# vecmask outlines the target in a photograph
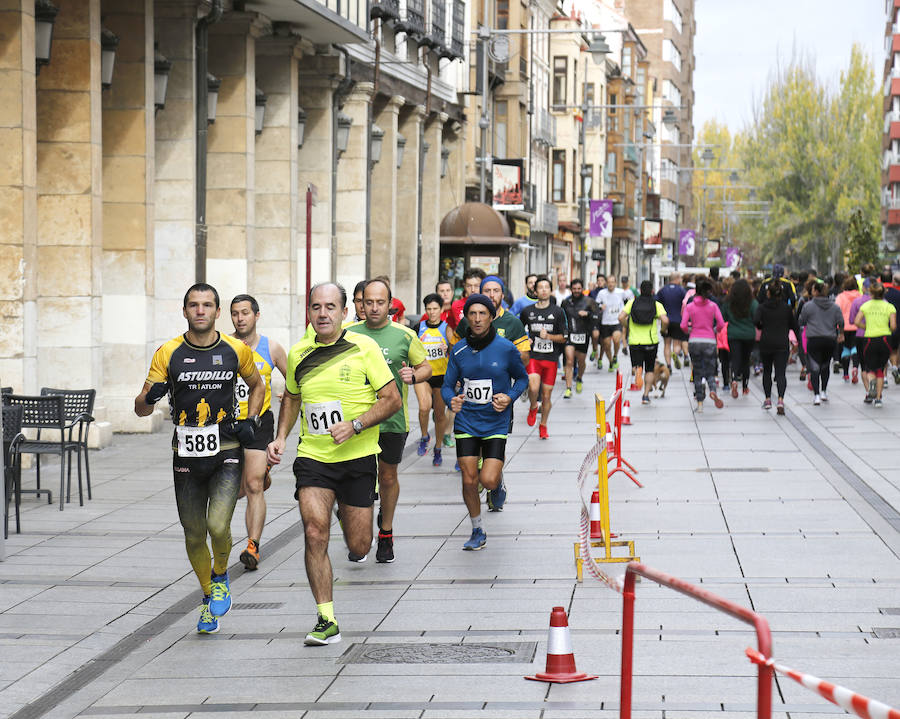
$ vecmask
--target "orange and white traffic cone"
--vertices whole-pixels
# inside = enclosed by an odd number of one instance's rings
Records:
[[[630,401],[626,399],[623,404],[622,411],[622,425],[631,425],[630,412]]]
[[[525,677],[526,679],[553,683],[568,683],[594,679],[598,677],[577,671],[571,641],[566,612],[563,607],[553,607],[551,614],[545,672]]]
[[[589,519],[590,517],[590,539],[603,539],[599,494],[598,490],[594,490],[591,497]]]
[[[613,433],[609,421],[606,424],[606,431],[605,435],[607,456],[610,457],[614,454],[615,448],[615,442]]]

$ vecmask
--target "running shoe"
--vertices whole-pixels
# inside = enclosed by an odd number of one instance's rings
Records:
[[[673,359],[674,359],[674,365],[676,369],[681,369],[682,365],[681,361],[678,355],[675,355]]]
[[[209,608],[210,598],[204,596],[200,609],[200,618],[197,625],[197,632],[207,634],[216,633],[219,629],[218,619],[212,615]]]
[[[628,356],[628,348],[627,346],[623,346],[621,349],[621,352],[623,356]]]
[[[597,359],[597,367],[598,371],[603,369],[602,357]]]
[[[597,358],[597,351],[591,351],[589,361],[594,362]]]
[[[851,378],[852,384],[857,384],[859,380],[858,375],[858,368],[854,367],[852,371],[852,376]]]
[[[873,402],[874,398],[872,394],[867,393],[864,399],[864,403],[869,404]]]
[[[420,438],[417,448],[417,456],[424,456],[427,452],[430,441],[430,434],[426,434]]]
[[[455,465],[454,470],[457,472],[461,471],[460,468],[458,460],[455,463]]]
[[[703,404],[701,400],[696,403],[695,412],[698,414],[703,413]]]
[[[536,422],[538,411],[538,407],[536,406],[531,408],[530,407],[527,417],[527,426],[534,426]]]
[[[691,363],[689,355],[684,355],[683,360],[683,365],[686,369],[688,367],[692,364]]]
[[[715,391],[710,391],[709,394],[710,397],[713,401],[717,409],[720,409],[724,407],[724,402],[720,399]]]
[[[209,610],[213,616],[218,617],[224,616],[231,609],[232,601],[230,591],[228,572],[222,575],[212,575],[211,592],[209,606]]]
[[[486,534],[482,528],[474,528],[469,540],[464,543],[463,550],[468,551],[477,551],[482,549],[486,543]]]
[[[732,381],[731,384],[731,394],[733,398],[737,398],[738,396],[738,384],[736,381]]]
[[[820,393],[820,397],[821,401],[826,402],[828,401],[828,397],[826,392],[827,391],[823,390]]]
[[[502,511],[507,497],[507,490],[505,485],[505,481],[501,478],[500,486],[496,489],[487,491],[487,503],[490,512],[498,512]]]
[[[358,555],[352,551],[348,551],[348,561],[356,563],[361,563],[365,562],[367,558],[367,554],[365,555]]]
[[[386,531],[380,530],[378,534],[378,540],[376,554],[376,563],[392,563],[395,559],[393,549],[393,542],[392,531]]]
[[[436,467],[442,466],[442,450],[436,447],[434,450],[432,464]]]
[[[455,439],[452,434],[444,434],[443,439],[443,443],[444,447],[451,448],[455,447]]]
[[[548,431],[546,426],[544,425],[540,425],[539,428],[539,438],[543,440],[545,439],[549,439]]]
[[[607,368],[608,373],[612,373],[616,371],[617,367],[617,363],[613,363]],[[598,369],[601,369],[601,366],[598,362]]]
[[[762,366],[758,364],[754,366],[754,376],[760,376],[760,375],[762,371]]]
[[[581,377],[577,377],[575,383],[575,387],[576,393],[582,393],[583,389],[583,383]]]
[[[868,386],[868,392],[870,396],[874,399],[876,396],[876,379],[870,379]]]
[[[762,409],[767,410],[771,410],[772,406],[772,402],[770,398],[766,398],[762,404]]]
[[[834,361],[833,364],[833,374],[840,374],[842,370],[842,367],[840,361]]]
[[[892,375],[895,382],[895,384],[900,384],[900,368],[895,367],[892,372]]]
[[[248,571],[253,571],[257,569],[260,561],[259,543],[254,540],[248,538],[248,543],[246,548],[240,555],[239,559]]]
[[[817,406],[821,405],[821,399],[820,395],[816,394],[813,401],[813,405]]]
[[[643,395],[641,401],[642,405],[650,405],[651,403],[650,397],[647,395]]]
[[[750,394],[750,391],[748,386],[744,386],[742,392],[743,395],[746,396]]]
[[[846,383],[850,383],[850,377],[848,374],[844,374],[846,375],[843,375],[843,381]]]
[[[335,621],[329,620],[319,614],[317,623],[312,631],[307,634],[305,639],[304,644],[308,646],[321,646],[341,642],[341,637],[338,625]]]
[[[572,392],[571,388],[566,388],[565,393],[564,391],[563,397],[564,399],[568,399],[572,397]]]
[[[881,399],[875,398],[873,401],[873,407],[876,408],[881,408],[883,407],[883,403]]]
[[[776,407],[776,411],[778,415],[784,415],[785,413],[785,409],[783,399],[778,399]]]

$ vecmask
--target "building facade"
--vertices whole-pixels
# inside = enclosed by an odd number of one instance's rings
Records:
[[[884,121],[882,175],[882,237],[884,250],[890,255],[897,255],[900,251],[900,0],[886,0],[885,5],[886,18],[885,35],[885,44],[886,56],[884,67]]]

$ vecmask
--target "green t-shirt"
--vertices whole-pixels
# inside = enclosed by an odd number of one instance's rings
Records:
[[[317,342],[315,332],[307,332],[305,336],[291,348],[287,358],[286,391],[301,397],[301,425],[298,455],[327,463],[335,463],[380,453],[378,426],[367,428],[340,444],[335,444],[327,428],[337,421],[355,419],[370,409],[377,399],[376,393],[391,381],[392,375],[377,344],[368,337],[344,331],[337,341],[327,346]]]
[[[402,397],[402,408],[381,423],[380,428],[382,432],[404,433],[409,431],[409,417],[407,397],[408,393],[408,385],[400,380],[399,372],[405,362],[408,367],[413,367],[426,360],[426,352],[423,344],[414,331],[398,323],[390,322],[380,329],[370,329],[364,321],[348,326],[348,333],[357,333],[370,337],[378,344],[398,386]]]
[[[879,337],[891,334],[889,322],[890,315],[896,313],[896,308],[890,303],[884,300],[879,300],[871,299],[861,305],[859,310],[863,315],[865,319],[865,337]]]
[[[628,344],[638,346],[654,345],[658,344],[659,338],[657,327],[659,318],[667,315],[664,307],[660,302],[654,301],[656,313],[653,323],[646,325],[640,325],[635,323],[633,319],[629,319],[628,332]],[[626,314],[630,316],[632,307],[636,298],[628,301],[623,310]]]

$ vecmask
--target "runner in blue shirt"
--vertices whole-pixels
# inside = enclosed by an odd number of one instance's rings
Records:
[[[687,336],[680,328],[682,307],[686,292],[682,284],[681,273],[675,272],[669,277],[669,283],[660,289],[654,298],[664,306],[668,320],[668,331],[664,339],[664,357],[667,367],[671,372],[672,364],[673,348],[676,368],[681,369],[679,354],[688,357],[687,346]]]
[[[478,482],[489,490],[488,503],[491,511],[501,511],[507,495],[502,473],[506,443],[514,402],[527,388],[528,377],[516,346],[498,334],[492,323],[496,310],[493,301],[483,294],[472,294],[467,299],[463,310],[468,326],[466,334],[451,350],[441,392],[445,402],[456,414],[454,429],[458,462],[462,473],[462,493],[473,527],[471,537],[463,546],[463,550],[480,550],[487,543],[480,511]],[[479,471],[479,457],[483,458],[483,465]]]

